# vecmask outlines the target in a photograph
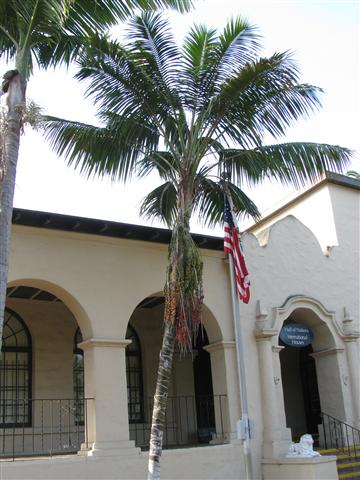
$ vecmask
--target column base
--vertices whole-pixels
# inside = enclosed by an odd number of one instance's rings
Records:
[[[289,440],[272,440],[264,441],[263,453],[264,459],[274,459],[285,457],[289,449],[291,443],[291,439]]]
[[[135,442],[130,440],[125,440],[123,441],[119,441],[113,442],[109,441],[97,442],[91,446],[84,444],[81,447],[81,449],[78,454],[87,456],[96,457],[119,456],[137,456],[141,453],[141,449],[135,446]]]

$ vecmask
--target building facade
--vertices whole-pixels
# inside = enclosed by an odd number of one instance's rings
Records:
[[[14,211],[12,247],[0,373],[0,434],[3,478],[145,478],[152,403],[162,331],[163,305],[162,289],[166,270],[169,234],[166,230],[22,210]],[[241,309],[247,391],[251,424],[251,468],[253,478],[269,477],[265,462],[284,457],[292,440],[296,442],[303,433],[311,433],[318,445],[322,445],[329,434],[329,417],[360,429],[359,372],[359,278],[360,182],[336,175],[330,176],[274,214],[255,225],[244,235],[243,245],[251,278],[251,301]],[[196,235],[204,262],[204,301],[203,324],[191,354],[176,353],[166,422],[162,468],[164,478],[247,478],[249,473],[237,427],[241,412],[236,345],[228,268],[219,238]],[[279,338],[284,325],[304,326],[311,334],[311,342],[304,347],[289,346]]]

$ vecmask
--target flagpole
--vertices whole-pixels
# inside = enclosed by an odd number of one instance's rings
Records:
[[[233,311],[236,347],[240,397],[241,401],[241,419],[238,420],[237,425],[237,438],[243,440],[244,458],[245,462],[246,474],[246,479],[252,479],[251,448],[249,418],[248,405],[244,359],[244,353],[242,333],[240,318],[240,307],[236,289],[234,274],[234,268],[232,256],[228,254],[229,265],[231,286],[231,292]]]
[[[250,428],[247,391],[246,380],[245,361],[243,337],[240,319],[240,303],[236,286],[234,265],[232,255],[228,254],[229,268],[230,272],[231,292],[233,314],[234,322],[235,338],[237,358],[237,366],[239,381],[239,389],[241,404],[241,419],[238,420],[237,425],[237,438],[242,439],[243,443],[244,458],[245,462],[246,478],[250,480],[252,476],[251,447]],[[233,210],[233,204],[230,195],[226,195],[232,212]],[[237,222],[235,216],[232,215],[235,227],[238,228]]]

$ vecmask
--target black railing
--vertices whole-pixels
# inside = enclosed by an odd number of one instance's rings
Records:
[[[41,456],[46,456],[75,453],[81,449],[90,447],[88,427],[89,409],[94,408],[93,399],[60,399],[0,400],[0,457],[10,459],[18,457]],[[213,443],[226,443],[228,439],[228,412],[226,395],[217,395],[213,396],[186,396],[168,397],[163,447],[168,448],[181,447]],[[150,433],[153,402],[153,398],[144,398],[142,422],[133,423],[129,421],[130,438],[134,440],[137,446],[143,449],[148,449]]]
[[[0,451],[0,457],[11,458],[26,456],[49,455],[69,453],[77,453],[83,444],[88,447],[87,415],[92,399],[79,399],[62,399],[0,400]],[[26,416],[24,412],[30,412]]]
[[[322,438],[321,441],[325,449],[335,449],[342,453],[355,458],[357,453],[360,452],[356,449],[360,444],[360,430],[328,414],[321,412],[323,440]]]
[[[215,395],[213,396],[204,395],[200,396],[184,396],[168,397],[165,427],[164,431],[163,444],[164,448],[171,448],[183,446],[188,446],[213,443],[226,443],[228,440],[228,430],[227,399],[226,395]],[[148,448],[149,443],[153,405],[153,398],[147,397],[143,399],[143,422],[129,423],[130,433],[130,438],[135,441],[136,445],[144,449]],[[129,409],[131,412],[131,404],[129,404]]]

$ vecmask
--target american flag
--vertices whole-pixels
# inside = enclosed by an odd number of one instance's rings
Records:
[[[228,199],[225,197],[224,220],[224,251],[232,256],[236,283],[237,294],[242,301],[247,304],[250,298],[250,282],[242,250],[238,229],[236,228],[233,216]]]

